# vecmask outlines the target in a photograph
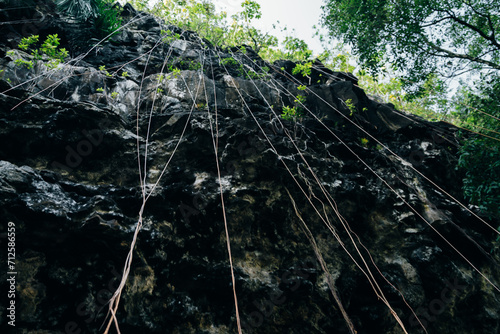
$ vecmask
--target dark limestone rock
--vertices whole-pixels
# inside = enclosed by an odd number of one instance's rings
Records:
[[[357,85],[353,76],[330,71],[323,82],[308,85],[306,106],[312,111],[299,123],[279,120],[280,106],[292,104],[300,81],[289,75],[295,65],[286,61],[266,65],[272,70],[267,74],[258,71],[265,62],[249,49],[218,50],[192,32],[185,32],[125,6],[124,22],[129,24],[122,33],[96,47],[74,44],[75,23],[47,10],[54,21],[45,27],[47,33],[60,33],[73,58],[52,72],[41,61],[31,70],[19,68],[6,53],[24,33],[22,25],[0,26],[14,35],[0,35],[0,90],[0,205],[2,246],[7,238],[7,221],[16,224],[16,328],[21,333],[101,333],[109,299],[118,286],[142,203],[141,177],[149,191],[162,176],[147,202],[130,274],[117,315],[122,333],[236,333],[236,324],[220,192],[222,188],[232,250],[239,307],[244,333],[349,333],[347,326],[328,286],[328,278],[316,257],[320,251],[342,304],[358,333],[403,333],[396,320],[371,287],[376,282],[409,333],[423,333],[415,313],[429,333],[497,333],[500,328],[500,294],[457,253],[457,249],[498,287],[500,277],[493,229],[499,221],[482,222],[443,192],[461,199],[461,173],[455,170],[458,144],[453,126],[427,122],[370,99]],[[181,39],[162,41],[161,28],[181,34]],[[8,330],[6,304],[0,304],[0,327]],[[217,176],[213,132],[216,128],[221,181]],[[0,289],[8,291],[5,269],[0,274]],[[18,20],[20,14],[0,12],[10,20]],[[237,65],[223,65],[223,59],[236,58]],[[294,208],[291,197],[310,232],[305,229]],[[370,283],[365,274],[368,267],[375,277]],[[326,70],[318,62],[315,76]],[[262,75],[254,78],[248,76],[248,70]],[[316,252],[307,236],[313,235]],[[350,98],[354,111],[345,104]],[[174,76],[172,67],[182,70]],[[105,65],[109,75],[98,68]]]

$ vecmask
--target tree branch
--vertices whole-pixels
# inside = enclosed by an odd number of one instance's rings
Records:
[[[489,36],[480,29],[477,27],[463,20],[455,15],[454,16],[455,13],[447,11],[447,12],[452,20],[466,27],[467,27],[477,33],[482,37],[487,40],[491,42],[491,44],[495,46],[499,49],[500,49],[500,44],[496,41],[495,37],[495,33],[492,29],[492,34]],[[490,27],[491,29],[491,24]]]
[[[490,15],[487,15],[487,18],[488,22],[491,32],[491,37],[494,39],[496,39],[495,34],[495,29]]]
[[[494,69],[500,70],[500,65],[484,59],[470,56],[471,55],[456,53],[445,49],[438,46],[431,42],[423,35],[425,43],[434,50],[438,52],[433,55],[437,56],[469,60],[473,62],[483,64],[488,66]]]
[[[470,1],[464,1],[464,3],[466,3],[471,9],[475,13],[480,16],[487,18],[490,15],[488,14],[484,14],[480,12],[475,8],[474,7],[471,3]]]
[[[430,23],[426,24],[423,24],[419,26],[423,28],[427,28],[427,27],[435,25],[445,20],[452,18],[451,16],[447,16],[445,17],[444,17],[440,19]]]

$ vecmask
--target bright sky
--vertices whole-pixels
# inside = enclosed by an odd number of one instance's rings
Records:
[[[286,35],[280,35],[278,30],[272,31],[272,25],[279,22],[281,27],[287,26],[289,31],[295,29],[294,36],[304,40],[314,52],[316,54],[322,53],[323,49],[318,37],[313,37],[314,32],[313,25],[319,25],[320,16],[322,12],[321,7],[323,4],[324,0],[256,0],[261,6],[262,18],[254,23],[255,27],[265,32],[270,32],[282,40]],[[229,16],[242,10],[241,4],[244,0],[213,0],[213,3],[219,8],[228,12]]]

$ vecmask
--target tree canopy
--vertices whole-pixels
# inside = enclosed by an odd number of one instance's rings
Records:
[[[465,126],[479,134],[467,140],[461,148],[461,154],[458,165],[466,171],[463,188],[464,194],[471,202],[490,214],[500,217],[500,75],[480,78],[475,84],[475,88],[465,88],[457,95],[456,111]]]
[[[450,77],[472,70],[500,70],[500,44],[497,35],[500,31],[499,5],[497,1],[485,0],[391,0],[326,0],[323,10],[323,22],[333,37],[341,39],[352,46],[354,53],[358,55],[362,65],[374,71],[388,62],[404,73],[408,82],[417,83],[423,82],[431,73],[438,73],[442,76]]]
[[[467,130],[457,166],[465,171],[463,183],[464,196],[492,216],[500,216],[500,125],[500,42],[498,38],[500,31],[500,6],[498,1],[484,0],[325,0],[322,19],[332,38],[337,38],[351,46],[361,65],[375,73],[388,64],[403,78],[394,82],[403,84],[413,97],[417,96],[419,101],[425,101],[434,94],[439,100],[430,100],[437,109],[449,104],[456,124]],[[446,95],[442,79],[456,77],[468,72],[474,73],[474,81],[465,82],[452,100],[441,103],[439,99]]]

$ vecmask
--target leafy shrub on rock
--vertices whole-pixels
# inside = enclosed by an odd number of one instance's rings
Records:
[[[119,7],[114,5],[115,1],[111,0],[55,0],[59,11],[66,13],[78,20],[82,22],[90,22],[94,28],[94,35],[99,38],[103,38],[113,33],[120,28],[122,20],[120,13]]]

